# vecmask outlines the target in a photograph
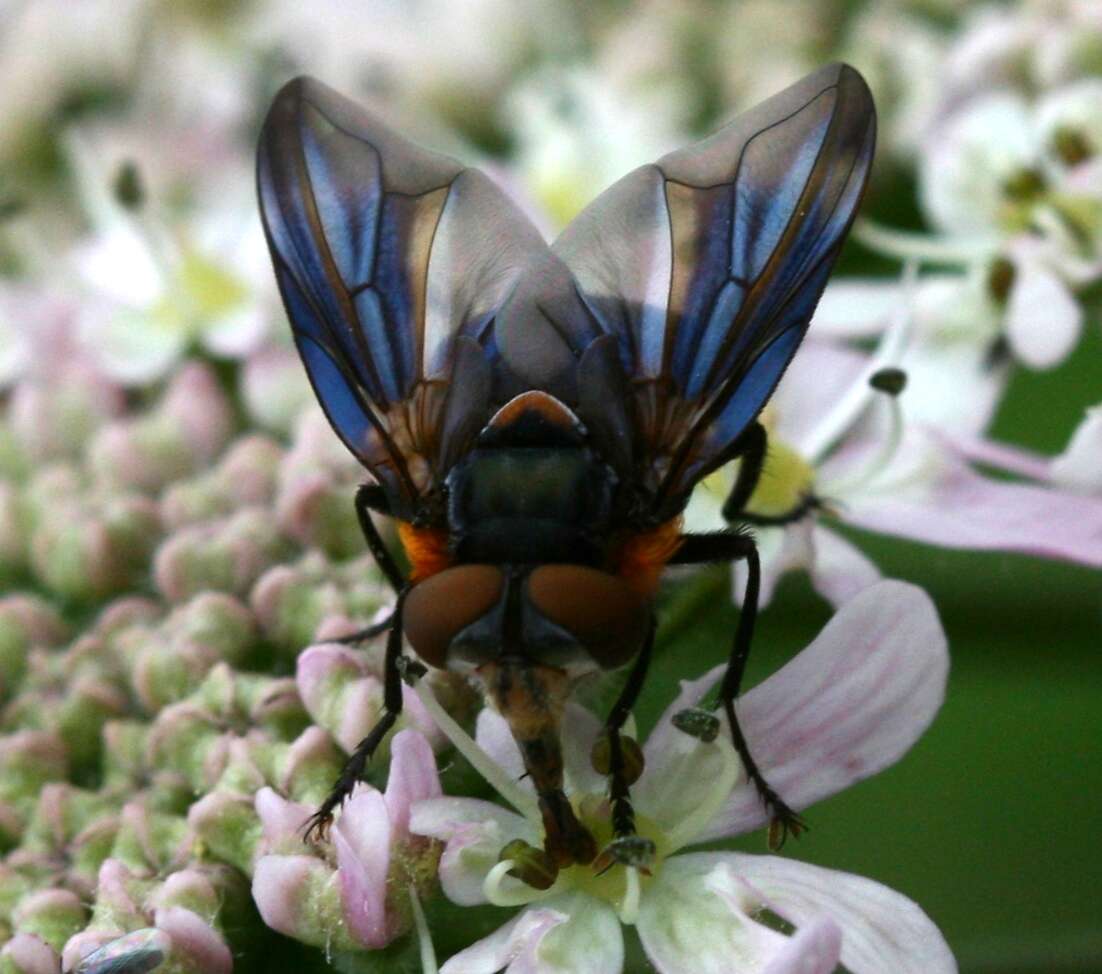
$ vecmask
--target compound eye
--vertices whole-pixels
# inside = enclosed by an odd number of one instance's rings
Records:
[[[593,659],[604,669],[614,668],[628,662],[640,649],[650,624],[649,604],[619,577],[587,567],[571,565],[544,565],[533,570],[528,581],[529,602],[544,616],[573,635]]]
[[[406,636],[420,658],[433,667],[446,669],[449,646],[459,632],[491,610],[500,598],[504,587],[504,576],[499,568],[487,565],[463,565],[444,570],[418,583],[405,598],[402,621]]]

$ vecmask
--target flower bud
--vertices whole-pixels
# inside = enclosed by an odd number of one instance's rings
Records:
[[[159,511],[162,522],[170,532],[187,526],[230,515],[235,507],[233,500],[210,473],[190,480],[174,483],[165,490],[159,501]]]
[[[278,443],[269,437],[258,434],[239,437],[231,446],[219,463],[213,474],[238,507],[253,506],[267,506],[273,503],[276,493],[279,466],[285,453]]]
[[[54,888],[39,891],[23,898],[12,913],[13,925],[18,932],[33,934],[59,952],[66,941],[87,923],[87,911],[79,897],[69,890]]]
[[[262,835],[261,821],[254,810],[253,799],[236,791],[220,788],[208,793],[188,809],[188,821],[198,838],[215,858],[230,863],[246,873],[251,872],[253,860]]]
[[[105,723],[101,733],[104,742],[103,757],[103,773],[105,785],[110,789],[132,787],[143,781],[147,774],[146,757],[146,741],[150,726],[137,720],[110,720]]]
[[[154,561],[155,581],[162,594],[171,601],[180,602],[209,589],[243,596],[266,569],[291,555],[293,548],[290,541],[280,534],[269,512],[259,508],[245,508],[224,521],[209,522],[182,529],[167,540],[157,552]]]
[[[327,796],[344,763],[344,758],[328,735],[320,727],[310,726],[289,745],[282,745],[274,751],[269,777],[275,787],[295,800],[316,806]]]
[[[121,414],[125,405],[124,394],[120,388],[80,363],[71,363],[44,380],[26,380],[16,386],[9,405],[8,418],[15,436],[28,455],[38,463],[57,459],[77,457],[98,428],[111,418]]]
[[[0,416],[0,477],[13,483],[20,483],[24,481],[31,467],[31,459],[22,445],[11,426],[6,420],[6,416]]]
[[[25,594],[14,594],[0,598],[0,698],[6,698],[23,677],[26,669],[26,658],[31,647],[37,645],[58,646],[67,636],[67,628],[58,613],[47,603],[37,596]]]
[[[6,585],[23,574],[28,563],[30,530],[27,510],[21,492],[16,485],[6,480],[0,480],[0,584]]]
[[[186,862],[194,842],[194,835],[185,818],[153,811],[140,801],[132,801],[123,806],[118,830],[111,856],[136,874],[160,873],[166,868]]]
[[[157,492],[169,484],[209,465],[226,444],[232,432],[232,409],[210,368],[193,362],[180,370],[170,384],[163,399],[153,411],[141,417],[118,421],[102,429],[93,439],[88,450],[88,463],[97,481],[110,486],[134,489],[149,493]]]
[[[166,959],[172,948],[172,941],[168,934],[155,928],[143,928],[110,940],[101,946],[97,946],[102,934],[80,935],[69,942],[78,949],[86,945],[91,950],[78,962],[73,974],[146,974],[157,969]],[[71,964],[70,946],[66,945],[67,962]]]
[[[250,595],[250,604],[266,636],[280,646],[295,654],[311,640],[312,633],[323,617],[339,610],[341,603],[340,592],[328,577],[324,561],[311,553],[294,565],[279,565],[266,572],[257,582]]]
[[[350,935],[344,919],[339,885],[333,881],[334,869],[318,859],[307,855],[265,855],[258,860],[252,879],[252,895],[262,918],[270,928],[310,945],[338,950],[351,950],[359,946]]]
[[[0,801],[16,806],[32,807],[44,785],[51,781],[63,780],[67,774],[69,762],[67,748],[58,734],[46,731],[28,730],[0,737]]]
[[[136,496],[119,496],[78,503],[49,506],[37,520],[31,539],[31,560],[33,569],[42,583],[65,597],[86,602],[105,598],[130,586],[145,573],[149,556],[160,531],[155,505],[147,499]]]
[[[48,944],[33,933],[20,932],[10,939],[0,951],[0,974],[61,974],[61,962],[57,952]]]

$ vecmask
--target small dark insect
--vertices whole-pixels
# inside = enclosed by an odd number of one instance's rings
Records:
[[[774,842],[803,824],[761,774],[742,735],[734,708],[754,629],[761,568],[744,509],[763,468],[767,434],[756,418],[797,349],[861,199],[873,153],[876,115],[867,85],[853,68],[837,64],[815,72],[700,142],[628,174],[590,205],[550,247],[512,201],[483,173],[415,146],[315,79],[294,79],[277,95],[260,137],[258,175],[261,210],[279,285],[306,371],[334,429],[374,478],[356,494],[356,506],[370,549],[398,595],[387,638],[384,715],[354,754],[311,824],[323,830],[402,709],[401,680],[416,663],[403,655],[403,635],[424,664],[470,674],[507,721],[535,786],[545,827],[540,873],[578,863],[646,863],[645,841],[636,836],[629,791],[639,752],[620,732],[644,682],[655,631],[654,595],[665,565],[746,560],[749,579],[727,669],[713,710],[724,710],[739,754],[771,817]],[[626,683],[607,720],[601,763],[607,769],[615,839],[601,851],[564,796],[559,726],[564,703],[579,677],[631,663]],[[709,534],[682,534],[679,518],[697,481],[735,457],[742,462],[724,513],[737,526]],[[370,519],[372,510],[395,518],[411,572],[404,574]],[[679,714],[678,727],[705,738],[719,730],[715,714],[699,709]],[[813,498],[771,524],[798,518],[813,505]]]

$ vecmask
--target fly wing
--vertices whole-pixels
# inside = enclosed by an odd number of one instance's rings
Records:
[[[258,186],[262,216],[278,282],[297,345],[315,391],[335,431],[386,490],[395,513],[412,516],[418,501],[442,476],[489,415],[493,371],[488,350],[492,321],[528,260],[548,253],[540,234],[512,202],[481,172],[407,142],[363,109],[312,78],[298,78],[279,91],[266,120],[258,149]]]
[[[539,305],[554,316],[560,354],[566,348],[584,371],[587,362],[611,383],[626,382],[634,476],[660,510],[675,510],[695,483],[733,455],[739,437],[763,407],[801,341],[862,195],[873,154],[876,112],[862,76],[846,65],[832,65],[809,76],[741,116],[712,136],[625,176],[581,213],[551,248],[568,272],[555,295],[543,294]],[[586,424],[608,425],[584,384],[576,391],[579,413]],[[498,338],[510,366],[520,367],[507,336]],[[607,346],[614,340],[618,363],[610,363]]]

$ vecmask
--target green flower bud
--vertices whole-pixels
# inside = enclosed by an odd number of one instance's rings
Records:
[[[188,812],[188,822],[208,853],[215,858],[235,866],[246,873],[250,872],[262,833],[260,820],[255,811],[252,797],[232,790],[220,788],[209,793],[191,806]]]
[[[260,508],[246,508],[224,521],[209,522],[183,529],[168,539],[157,553],[154,563],[155,580],[162,594],[172,602],[181,602],[203,591],[212,590],[240,595],[246,594],[263,572],[292,553],[293,547],[290,541],[279,532],[270,513]]]
[[[87,911],[80,898],[68,889],[46,889],[26,896],[18,904],[12,913],[13,925],[18,932],[33,934],[48,944],[59,952],[69,938],[83,928],[87,920]]]

